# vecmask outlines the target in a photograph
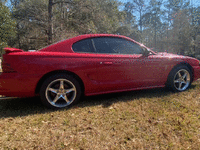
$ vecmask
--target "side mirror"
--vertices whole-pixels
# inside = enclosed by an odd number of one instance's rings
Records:
[[[143,50],[143,56],[147,57],[147,55],[148,57],[150,53],[151,52],[146,49],[147,48],[142,48]]]

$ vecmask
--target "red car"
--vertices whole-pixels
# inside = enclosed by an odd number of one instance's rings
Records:
[[[0,95],[15,97],[30,97],[39,95],[43,103],[50,108],[63,108],[75,103],[81,98],[81,95],[93,95],[116,92],[143,89],[168,86],[173,90],[181,92],[187,90],[190,86],[192,81],[194,81],[200,78],[200,67],[199,60],[189,57],[166,53],[155,53],[143,45],[125,36],[106,34],[91,34],[87,35],[83,35],[59,42],[34,52],[26,52],[20,49],[10,48],[4,48],[5,52],[2,62],[2,69],[3,71],[0,76]]]

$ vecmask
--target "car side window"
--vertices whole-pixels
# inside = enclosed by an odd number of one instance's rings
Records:
[[[86,40],[82,40],[77,42],[72,45],[72,48],[74,52],[82,52],[91,53],[95,53],[95,51],[92,45],[92,43],[91,39],[84,39]]]
[[[92,41],[94,42],[95,48],[97,52],[98,53],[102,53],[125,54],[142,54],[143,51],[141,47],[137,44],[131,41],[125,39],[112,37],[101,37],[97,38],[93,38]]]
[[[99,37],[97,38],[93,38],[92,41],[94,44],[95,49],[97,53],[115,53],[115,51],[113,51],[113,50],[110,46],[109,38],[105,37]]]

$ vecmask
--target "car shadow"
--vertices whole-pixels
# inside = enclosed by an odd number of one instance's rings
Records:
[[[115,93],[99,95],[87,97],[85,97],[84,101],[80,102],[78,105],[78,107],[85,107],[98,105],[102,105],[102,107],[106,108],[111,106],[113,103],[122,102],[126,102],[136,100],[142,98],[151,98],[156,97],[156,98],[169,95],[173,93],[173,92],[165,88],[158,88],[154,89],[150,89],[140,90],[124,92]]]
[[[99,95],[95,96],[83,97],[79,103],[67,109],[77,109],[80,108],[100,105],[105,108],[109,107],[110,106],[114,103],[121,102],[126,102],[136,100],[142,98],[152,98],[154,97],[158,98],[160,97],[167,96],[173,93],[169,90],[165,88],[156,88],[158,89],[153,89],[141,90],[125,92],[107,94]],[[16,117],[27,116],[33,114],[43,114],[45,113],[57,111],[57,110],[54,110],[46,108],[41,102],[39,97],[25,98],[2,98],[1,96],[0,101],[0,118]],[[197,86],[192,84],[191,89],[193,89]],[[66,110],[64,108],[63,111]],[[62,111],[62,110],[58,110],[60,111]]]
[[[47,113],[45,112],[52,111],[43,106],[42,104],[39,97],[23,98],[10,98],[4,97],[6,98],[1,97],[0,100],[0,118],[14,117],[25,116],[32,114],[43,113]]]

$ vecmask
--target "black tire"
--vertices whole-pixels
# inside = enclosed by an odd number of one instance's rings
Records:
[[[186,66],[183,65],[179,66],[175,67],[177,68],[172,69],[169,75],[167,80],[167,84],[166,84],[168,88],[169,88],[175,92],[181,92],[186,90],[191,86],[192,78],[192,74],[191,70]]]
[[[42,103],[49,108],[54,109],[59,109],[68,107],[76,103],[80,100],[82,93],[81,87],[79,83],[75,78],[70,75],[64,73],[61,73],[53,75],[45,80],[42,85],[39,92]]]

